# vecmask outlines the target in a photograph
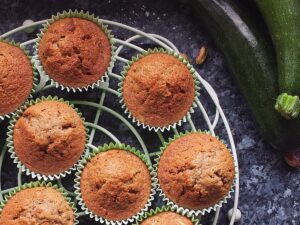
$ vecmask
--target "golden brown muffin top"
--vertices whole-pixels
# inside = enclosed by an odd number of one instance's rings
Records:
[[[132,64],[129,69],[125,78],[123,88],[123,95],[125,104],[134,117],[138,119],[140,122],[157,127],[162,127],[170,125],[177,122],[185,116],[192,105],[195,95],[195,86],[193,78],[188,68],[179,60],[177,58],[166,53],[152,53],[140,59]]]
[[[40,41],[39,46],[38,53],[44,69],[47,74],[56,81],[68,87],[83,87],[96,82],[104,75],[109,65],[111,56],[111,47],[109,39],[103,30],[95,23],[88,20],[77,18],[64,18],[57,21],[50,25]]]
[[[38,187],[34,188],[26,189],[16,193],[15,195],[11,197],[5,205],[2,212],[0,216],[0,225],[35,225],[39,224],[52,225],[74,225],[74,221],[75,222],[73,209],[62,195],[61,193],[49,187]]]
[[[0,41],[0,115],[4,115],[15,111],[18,107],[24,103],[29,96],[32,89],[33,83],[33,74],[32,65],[29,59],[21,48]]]
[[[95,214],[109,220],[124,220],[137,214],[140,210],[144,208],[149,198],[151,190],[151,179],[149,171],[145,163],[134,154],[124,150],[112,149],[98,154],[89,161],[83,170],[80,182],[82,197],[87,207]]]
[[[160,185],[163,191],[170,200],[183,207],[196,210],[203,209],[214,205],[226,196],[230,190],[235,174],[233,159],[229,151],[223,143],[211,135],[203,133],[193,133],[182,136],[169,144],[163,153],[159,161],[158,168],[158,177]]]
[[[157,214],[148,218],[141,223],[140,225],[193,225],[192,221],[185,217],[174,212],[163,212],[158,214]]]
[[[84,125],[82,120],[75,110],[66,103],[62,102],[46,100],[31,106],[25,110],[25,111],[15,124],[13,135],[14,147],[16,154],[21,162],[30,170],[45,175],[51,175],[63,172],[67,170],[75,164],[79,159],[85,148],[86,134]]]

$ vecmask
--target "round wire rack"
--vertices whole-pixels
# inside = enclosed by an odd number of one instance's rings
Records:
[[[109,137],[113,142],[120,143],[120,140],[109,130],[101,125],[101,116],[103,112],[107,113],[114,117],[118,123],[123,123],[129,129],[131,133],[137,140],[141,149],[146,156],[149,162],[155,157],[158,151],[149,153],[146,145],[142,137],[129,119],[104,104],[107,92],[118,97],[120,93],[115,89],[111,88],[110,81],[114,79],[118,81],[121,79],[120,71],[109,72],[108,79],[96,88],[99,89],[98,102],[75,100],[69,101],[77,106],[89,107],[95,110],[93,121],[89,122],[87,120],[86,124],[90,129],[90,137],[88,145],[92,149],[96,149],[96,146],[93,144],[96,131],[98,131]],[[231,225],[235,222],[238,203],[239,191],[239,177],[238,162],[235,145],[230,127],[221,107],[216,93],[209,83],[206,81],[196,72],[197,79],[200,81],[202,90],[206,92],[214,104],[215,112],[213,116],[208,115],[207,110],[198,97],[196,97],[195,101],[197,105],[195,112],[201,114],[208,128],[212,135],[217,135],[215,132],[217,124],[221,124],[222,128],[226,130],[226,138],[232,152],[236,169],[235,185],[233,206],[229,225]],[[125,65],[130,60],[120,55],[126,48],[133,50],[137,53],[141,53],[145,51],[137,42],[144,40],[150,41],[157,46],[168,50],[172,50],[179,53],[179,51],[174,44],[167,39],[157,34],[147,33],[134,28],[127,25],[112,21],[106,20],[100,20],[112,30],[117,29],[123,29],[130,32],[132,36],[125,40],[114,38],[115,44],[117,46],[115,58],[117,62]],[[3,164],[4,160],[7,156],[7,145],[5,144],[1,152],[0,159],[0,201],[2,201],[5,195],[16,187],[13,187],[3,190],[1,177],[3,170]],[[39,26],[47,22],[47,20],[42,20],[18,27],[0,36],[2,38],[7,38],[15,33]],[[56,87],[48,82],[49,78],[40,75],[40,81],[36,88],[36,93]],[[191,130],[197,130],[195,125],[191,116],[188,116],[186,123],[188,123]],[[71,197],[75,196],[74,192],[68,190],[64,186],[61,179],[56,181],[58,185],[68,192]],[[218,221],[220,210],[218,206],[213,220],[212,225],[216,225]],[[161,143],[165,142],[164,132],[158,131],[156,133]],[[17,182],[18,186],[22,186],[22,170],[18,171]],[[23,46],[29,46],[35,43],[36,39],[31,39],[20,44]],[[174,134],[180,133],[175,127],[170,130]],[[85,215],[84,212],[79,212],[79,216]],[[77,204],[75,199],[75,204]]]

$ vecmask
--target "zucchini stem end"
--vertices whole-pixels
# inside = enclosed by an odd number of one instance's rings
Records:
[[[300,110],[300,100],[298,96],[293,96],[286,93],[282,93],[282,94],[278,96],[275,106],[276,111],[278,111],[284,118],[288,119],[288,120],[297,118],[299,116]]]

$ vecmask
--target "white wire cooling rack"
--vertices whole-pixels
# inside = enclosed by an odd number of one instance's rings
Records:
[[[96,109],[96,113],[93,122],[86,122],[86,125],[91,128],[90,133],[89,146],[93,149],[97,149],[93,144],[96,130],[101,132],[111,138],[113,142],[120,143],[120,142],[116,136],[108,130],[100,125],[101,123],[100,117],[102,112],[108,113],[115,117],[120,122],[127,126],[138,141],[142,149],[150,162],[152,157],[155,157],[156,153],[149,153],[146,145],[141,136],[135,128],[126,118],[109,107],[104,105],[106,94],[108,92],[114,95],[119,96],[118,92],[110,87],[109,82],[110,79],[120,79],[120,75],[116,73],[109,73],[109,78],[98,87],[101,91],[99,95],[99,103],[97,103],[86,101],[72,101],[70,102],[76,105],[82,105]],[[215,106],[215,114],[212,121],[210,120],[207,112],[200,100],[196,98],[197,109],[194,111],[202,115],[210,132],[215,135],[215,129],[217,124],[222,124],[222,128],[226,130],[227,136],[234,159],[236,170],[234,199],[231,218],[229,224],[232,225],[235,221],[237,210],[239,194],[239,179],[238,162],[235,145],[230,127],[221,107],[216,93],[209,83],[206,81],[196,72],[197,79],[201,82],[201,88],[208,93]],[[127,25],[112,21],[106,20],[101,20],[104,24],[109,26],[112,31],[116,28],[120,29],[124,29],[133,33],[133,36],[125,40],[114,38],[117,47],[116,54],[116,60],[122,63],[126,64],[129,60],[120,56],[119,56],[125,47],[132,49],[140,53],[146,50],[131,42],[135,43],[139,40],[148,39],[156,45],[168,50],[179,51],[174,44],[167,39],[157,34],[146,33]],[[32,22],[27,25],[24,25],[10,31],[0,36],[2,38],[7,38],[15,33],[29,29],[44,24],[48,20],[44,20],[36,22]],[[5,143],[0,156],[0,200],[2,200],[4,195],[10,192],[14,187],[2,191],[1,178],[4,158],[7,152],[7,147]],[[56,87],[53,85],[46,85],[48,78],[40,76],[40,82],[36,89],[36,92]],[[212,225],[216,225],[218,221],[220,210],[220,208],[217,208]],[[197,130],[190,115],[187,120],[192,130]],[[72,192],[68,191],[63,185],[60,179],[57,181],[58,185],[66,190],[71,197],[76,195]],[[19,169],[17,180],[18,182],[18,186],[22,186],[22,173]],[[23,46],[27,46],[35,43],[36,39],[32,39],[20,44]],[[165,140],[162,132],[158,131],[157,133],[159,140],[163,143]],[[174,134],[178,134],[177,128],[173,128],[172,130]],[[83,213],[79,213],[80,216],[86,215]]]

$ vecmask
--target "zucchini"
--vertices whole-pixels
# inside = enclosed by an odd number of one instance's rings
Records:
[[[234,78],[246,100],[263,137],[274,147],[282,151],[292,151],[298,149],[300,145],[300,121],[290,121],[286,120],[277,113],[274,108],[275,100],[279,93],[277,79],[276,61],[272,47],[265,37],[246,14],[230,0],[191,0],[190,2],[195,14],[207,28],[215,42],[222,51]]]
[[[267,25],[270,31],[271,35],[276,51],[278,70],[278,81],[280,92],[287,94],[279,95],[275,108],[287,119],[298,117],[300,109],[300,101],[298,96],[300,96],[300,0],[255,0],[257,5],[264,18]]]

